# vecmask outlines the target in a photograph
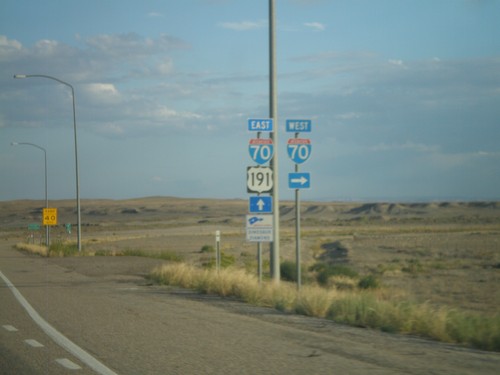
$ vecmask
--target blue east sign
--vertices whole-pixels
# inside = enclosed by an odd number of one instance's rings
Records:
[[[248,131],[266,132],[270,132],[273,131],[273,119],[248,119]]]

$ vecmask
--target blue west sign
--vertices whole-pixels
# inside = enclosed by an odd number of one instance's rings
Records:
[[[295,132],[293,133],[302,132],[311,132],[311,120],[299,120],[289,119],[291,120],[286,120],[286,131],[289,132]]]

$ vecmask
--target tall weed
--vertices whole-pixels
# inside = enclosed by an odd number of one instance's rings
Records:
[[[282,311],[293,312],[305,315],[325,318],[355,326],[379,329],[388,332],[413,334],[446,342],[459,343],[486,350],[500,351],[500,316],[490,317],[468,314],[455,310],[434,307],[427,303],[417,304],[402,300],[401,296],[391,297],[390,293],[372,289],[344,291],[311,286],[304,286],[298,293],[294,284],[283,282],[279,285],[271,282],[259,283],[255,276],[251,275],[240,269],[229,268],[218,271],[202,269],[184,264],[168,264],[155,268],[151,274],[151,278],[161,283],[195,289],[205,293],[212,293],[224,296],[233,296],[255,305],[272,307]]]

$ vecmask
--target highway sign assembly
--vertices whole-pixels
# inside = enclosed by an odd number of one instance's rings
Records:
[[[309,189],[310,187],[310,173],[308,172],[296,172],[294,173],[289,173],[288,178],[288,185],[290,189]]]
[[[292,138],[287,141],[287,152],[290,159],[297,164],[304,163],[310,156],[312,148],[310,139]]]
[[[43,208],[43,220],[42,224],[45,225],[52,226],[57,225],[57,208]]]
[[[273,130],[273,119],[248,119],[248,131],[265,132],[272,132]]]
[[[295,120],[289,119],[291,120],[286,120],[286,132],[295,132],[293,133],[302,132],[311,132],[311,120]]]
[[[272,191],[273,185],[273,172],[271,168],[267,167],[258,166],[256,167],[247,167],[247,192],[261,193],[268,192]]]
[[[273,215],[269,214],[260,214],[258,215],[255,214],[251,215],[246,215],[246,227],[247,241],[252,242],[273,242]]]
[[[311,133],[312,121],[300,119],[300,120],[292,119],[294,120],[286,120],[286,131],[290,133],[295,133],[293,138],[288,140],[287,145],[287,152],[289,157],[295,164],[295,172],[288,175],[288,187],[295,190],[295,212],[296,234],[296,263],[297,287],[300,291],[301,279],[301,260],[300,237],[300,189],[310,189],[310,173],[306,172],[299,172],[299,165],[305,162],[310,156],[312,148],[310,139],[303,139],[299,138],[299,134],[303,132]]]
[[[274,147],[272,139],[268,138],[264,139],[265,138],[259,138],[255,139],[251,139],[249,143],[249,152],[252,159],[254,161],[258,164],[264,164],[268,162],[272,158],[274,151]]]
[[[253,196],[249,198],[249,212],[252,213],[272,213],[272,197],[270,196]]]

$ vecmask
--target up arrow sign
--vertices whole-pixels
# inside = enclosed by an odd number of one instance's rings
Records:
[[[272,213],[272,197],[270,196],[253,196],[249,198],[249,212],[252,213]]]
[[[290,189],[309,189],[310,187],[310,173],[308,172],[297,172],[293,173],[289,173],[288,185]]]
[[[259,211],[262,211],[265,205],[264,201],[261,199],[259,199],[257,203],[257,204]]]

